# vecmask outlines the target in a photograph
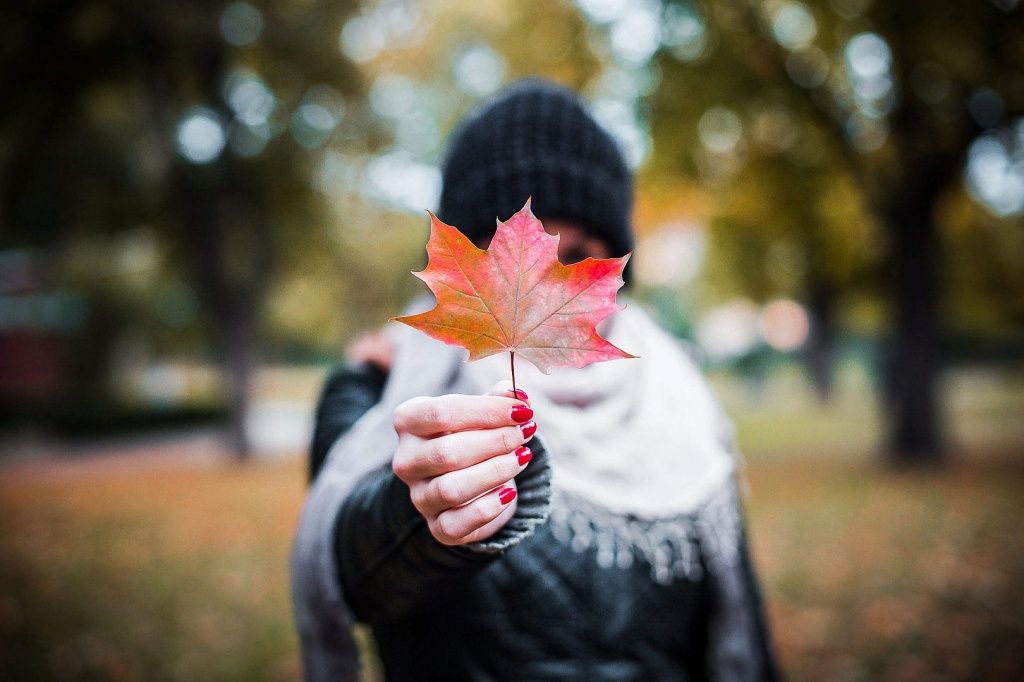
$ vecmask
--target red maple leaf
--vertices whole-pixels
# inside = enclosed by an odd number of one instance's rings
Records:
[[[551,366],[583,367],[593,362],[634,357],[598,335],[595,325],[617,309],[616,292],[623,285],[622,273],[629,256],[599,260],[591,258],[566,266],[557,261],[558,236],[546,233],[541,222],[532,213],[529,200],[523,208],[505,222],[498,221],[497,230],[487,250],[479,249],[456,228],[443,223],[431,213],[431,232],[427,245],[428,265],[422,272],[412,273],[425,282],[436,297],[436,307],[424,313],[395,318],[443,342],[468,349],[471,362],[503,351],[521,355],[547,374]]]

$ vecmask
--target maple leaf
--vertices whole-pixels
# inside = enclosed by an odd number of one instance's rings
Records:
[[[582,367],[594,362],[635,357],[600,337],[595,325],[617,309],[615,294],[623,284],[622,273],[629,256],[599,260],[591,258],[566,266],[557,261],[558,235],[549,235],[531,211],[529,199],[524,207],[505,222],[498,221],[497,230],[487,250],[480,249],[458,230],[431,214],[431,233],[427,244],[428,266],[414,275],[425,282],[436,297],[436,306],[426,313],[394,318],[443,342],[468,349],[470,362],[501,352],[511,352],[529,360],[546,374],[554,366]]]

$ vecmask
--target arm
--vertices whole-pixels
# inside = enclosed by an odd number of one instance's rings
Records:
[[[759,583],[749,550],[747,526],[742,503],[740,474],[736,474],[704,510],[702,528],[702,542],[717,548],[708,559],[709,577],[713,594],[714,606],[710,621],[708,659],[710,665],[709,678],[715,680],[773,682],[779,678],[770,635],[765,618]],[[719,407],[719,437],[724,447],[738,462],[742,462],[733,423]]]
[[[481,568],[495,559],[501,551],[523,540],[547,513],[549,472],[546,453],[536,437],[528,445],[532,455],[529,468],[507,455],[499,456],[513,461],[505,462],[508,473],[497,473],[495,479],[505,480],[514,475],[517,498],[496,533],[474,542],[458,543],[463,530],[452,529],[447,536],[438,529],[445,545],[430,532],[425,515],[413,504],[410,487],[386,466],[363,477],[341,504],[334,531],[334,551],[340,583],[356,616],[364,620],[403,611],[434,581],[453,573]],[[312,478],[316,475],[331,445],[377,400],[386,377],[381,369],[369,363],[337,369],[327,381],[317,411],[312,456]],[[409,453],[397,467],[413,485],[423,490],[427,485],[417,485],[416,462],[424,448],[404,448]],[[428,439],[418,436],[408,438],[415,445],[428,445]],[[425,500],[424,510],[429,516],[431,503]],[[458,451],[456,447],[445,447],[450,452]],[[436,453],[436,446],[427,450]]]
[[[753,626],[754,632],[753,639],[754,655],[759,662],[759,679],[767,681],[779,680],[779,674],[775,660],[771,638],[766,621],[760,587],[747,544],[746,534],[744,531],[741,542],[740,572],[749,597],[754,621]]]
[[[334,370],[325,383],[315,414],[315,424],[310,453],[309,482],[313,482],[322,467],[331,447],[338,438],[350,429],[365,412],[380,400],[391,368],[395,347],[383,329],[360,334],[346,350],[347,365]]]
[[[749,551],[746,530],[739,498],[734,490],[730,490],[711,505],[719,508],[707,518],[702,533],[709,545],[719,547],[707,557],[713,605],[709,627],[709,679],[716,680],[770,682],[779,679],[769,634],[764,615],[760,589]]]
[[[368,541],[359,551],[373,562],[390,537],[387,527],[377,525],[374,533],[364,532],[363,528],[342,523],[342,511],[349,499],[373,480],[373,474],[385,470],[392,453],[411,466],[404,473],[414,479],[416,442],[429,443],[440,438],[408,438],[404,448],[400,438],[385,450],[360,452],[352,449],[352,443],[381,444],[380,434],[396,434],[392,426],[393,408],[383,409],[379,401],[355,426],[339,436],[332,449],[347,440],[349,446],[329,455],[310,487],[299,522],[291,555],[291,574],[296,623],[300,636],[305,674],[308,680],[356,679],[358,672],[358,649],[351,630],[356,620],[347,594],[342,591],[344,583],[338,557],[358,548],[349,545],[358,537]],[[547,457],[537,457],[530,467],[532,475],[520,477],[506,484],[519,486],[521,511],[517,508],[506,524],[509,535],[495,531],[484,538],[445,538],[460,545],[483,540],[478,549],[484,552],[499,552],[529,534],[534,526],[546,519],[550,495]],[[417,508],[425,524],[428,520],[420,506],[430,495],[424,495],[424,486],[417,484]],[[464,447],[450,449],[457,464],[467,471]],[[448,396],[457,401],[469,399],[495,405],[494,397]],[[429,519],[432,534],[438,527],[438,517],[446,512],[434,510]],[[373,524],[365,509],[347,518]],[[460,431],[459,425],[445,424],[431,433]],[[466,417],[467,410],[446,410],[449,417]],[[497,400],[506,406],[502,418],[508,419],[508,398]],[[430,405],[433,399],[418,398],[417,403]],[[356,570],[371,568],[355,560]],[[371,588],[360,586],[358,591],[370,593]],[[450,445],[466,436],[445,441]],[[487,428],[488,424],[476,424],[475,429]],[[454,513],[451,520],[459,521],[460,513]],[[351,532],[338,532],[347,525]],[[475,502],[460,507],[472,508]],[[384,500],[371,494],[370,499]],[[433,480],[442,478],[434,473]]]
[[[544,446],[535,438],[529,444],[535,455],[529,466],[517,476],[518,502],[514,515],[495,534],[484,540],[460,545],[444,545],[432,536],[423,516],[412,503],[408,486],[389,469],[381,469],[365,477],[345,502],[338,517],[335,549],[342,586],[355,615],[363,621],[397,616],[415,603],[419,595],[427,593],[432,583],[456,573],[479,570],[498,558],[503,550],[522,542],[547,515],[550,472]]]
[[[316,408],[313,436],[310,453],[309,482],[313,481],[320,470],[333,443],[343,434],[371,407],[380,399],[387,377],[386,370],[370,361],[337,368],[329,375]]]

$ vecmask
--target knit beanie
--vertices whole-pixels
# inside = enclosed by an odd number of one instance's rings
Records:
[[[616,143],[588,113],[579,97],[569,90],[541,79],[519,80],[469,115],[453,133],[442,169],[443,185],[438,216],[476,241],[494,234],[496,217],[506,221],[532,196],[532,210],[539,219],[558,219],[575,222],[592,235],[602,238],[616,257],[634,249],[631,216],[633,195],[632,176]]]

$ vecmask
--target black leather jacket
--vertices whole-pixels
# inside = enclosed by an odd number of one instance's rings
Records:
[[[435,542],[409,499],[408,488],[387,468],[366,476],[344,502],[336,522],[336,555],[345,594],[355,616],[372,627],[388,680],[773,680],[777,677],[755,577],[743,540],[732,592],[742,592],[744,613],[730,615],[734,622],[746,623],[744,635],[713,646],[710,642],[720,605],[714,567],[704,562],[698,576],[661,584],[651,579],[649,568],[639,561],[626,568],[599,566],[593,551],[578,552],[556,539],[545,523],[499,552],[483,552],[464,547],[447,547]],[[310,473],[314,478],[331,444],[377,401],[387,376],[371,367],[338,369],[327,382],[318,407]],[[536,460],[547,457],[538,443],[532,442]]]

